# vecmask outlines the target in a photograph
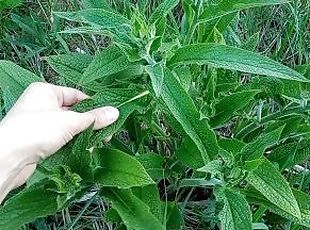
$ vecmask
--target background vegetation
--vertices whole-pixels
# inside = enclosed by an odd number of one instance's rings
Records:
[[[73,109],[81,111],[107,104],[117,105],[123,115],[117,124],[101,132],[86,131],[52,158],[40,165],[39,169],[24,188],[13,192],[7,202],[0,210],[0,229],[163,229],[310,229],[309,117],[310,41],[310,0],[210,1],[191,0],[175,1],[70,0],[26,1],[5,0],[0,3],[0,59],[12,61],[24,69],[0,60],[0,79],[15,79],[9,83],[0,80],[1,96],[1,116],[5,115],[25,86],[14,71],[6,75],[4,69],[18,69],[25,79],[34,73],[38,81],[44,80],[56,84],[77,87],[94,97]],[[100,140],[113,133],[112,143],[104,144]],[[89,147],[97,146],[90,158]],[[87,9],[81,13],[69,13]]]

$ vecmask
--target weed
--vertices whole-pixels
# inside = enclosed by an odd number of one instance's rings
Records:
[[[281,228],[290,229],[310,229],[310,209],[308,160],[309,156],[309,64],[308,42],[309,14],[304,8],[310,5],[304,2],[293,3],[283,0],[193,1],[189,0],[137,1],[97,1],[83,0],[83,10],[53,12],[52,18],[65,28],[59,33],[54,33],[51,40],[45,29],[39,33],[31,31],[34,42],[48,48],[54,56],[44,50],[46,63],[60,76],[62,84],[78,87],[89,94],[91,98],[76,105],[73,110],[81,112],[107,105],[118,107],[121,115],[115,124],[101,131],[88,130],[78,136],[54,156],[43,162],[23,190],[11,196],[0,210],[0,229],[16,229],[31,222],[36,226],[47,226],[48,221],[40,218],[62,211],[65,229],[80,228],[80,221],[92,206],[96,215],[104,214],[104,222],[94,222],[104,225],[109,222],[118,229],[214,229],[219,228],[228,230]],[[28,83],[39,80],[37,76],[7,61],[0,61],[0,86],[7,111]],[[73,48],[65,42],[79,36],[79,52],[70,52]],[[72,221],[68,214],[68,208],[84,203]],[[114,134],[111,144],[104,144],[101,140]],[[86,222],[83,228],[100,229],[91,222]],[[282,22],[276,18],[287,14],[291,20]],[[25,22],[13,14],[13,21]],[[61,47],[54,53],[54,42]]]

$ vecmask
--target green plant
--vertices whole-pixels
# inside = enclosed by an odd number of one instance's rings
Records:
[[[265,213],[279,220],[280,225],[295,229],[310,228],[310,198],[308,192],[309,173],[305,169],[302,174],[294,174],[294,166],[305,162],[310,158],[309,147],[309,66],[301,65],[294,70],[254,51],[260,36],[254,35],[244,44],[232,46],[230,42],[233,35],[226,30],[239,12],[248,8],[289,3],[285,0],[259,0],[215,1],[211,3],[188,0],[163,0],[158,4],[145,0],[134,4],[127,1],[118,4],[101,1],[85,1],[86,9],[75,12],[55,12],[54,16],[74,22],[75,26],[62,33],[83,33],[107,36],[112,40],[110,45],[94,56],[78,53],[73,53],[46,57],[47,62],[67,84],[77,86],[92,96],[89,100],[80,103],[72,109],[81,112],[106,105],[112,105],[119,108],[121,115],[118,122],[102,131],[94,132],[90,128],[41,165],[25,189],[10,198],[0,210],[0,229],[16,229],[40,217],[52,214],[65,208],[95,187],[95,196],[100,196],[111,206],[105,214],[106,220],[115,223],[117,227],[131,229],[182,229],[185,225],[184,217],[190,201],[195,193],[203,197],[200,201],[207,201],[207,205],[200,203],[192,212],[200,212],[198,227],[218,226],[222,229],[267,229],[265,223],[274,227]],[[0,87],[5,90],[4,101],[14,101],[27,85],[39,78],[9,62],[0,61]],[[114,134],[112,142],[104,146],[102,139]]]
[[[1,13],[4,9],[9,8],[13,8],[17,6],[17,5],[21,3],[21,0],[2,0],[0,3],[0,11]]]

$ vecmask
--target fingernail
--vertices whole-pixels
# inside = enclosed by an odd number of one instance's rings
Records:
[[[106,115],[108,120],[112,123],[116,121],[118,119],[119,115],[119,111],[117,108],[113,107],[108,106],[110,107],[105,107],[105,115]]]

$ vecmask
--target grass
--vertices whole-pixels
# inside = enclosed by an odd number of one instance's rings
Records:
[[[109,41],[103,36],[91,36],[80,34],[71,35],[57,33],[69,27],[67,23],[53,18],[52,11],[72,11],[82,8],[82,2],[75,0],[50,0],[44,1],[36,0],[28,1],[13,10],[5,10],[0,17],[1,25],[0,32],[0,59],[11,60],[43,77],[48,81],[54,83],[61,83],[57,76],[43,60],[44,56],[73,52],[82,52],[94,54],[107,45]],[[293,68],[309,64],[310,54],[310,0],[299,0],[286,5],[253,9],[241,12],[225,35],[238,45],[247,42],[254,34],[259,33],[259,43],[254,49]],[[106,203],[95,195],[89,197],[52,217],[40,219],[24,228],[24,230],[33,229],[74,230],[83,229],[114,229],[112,225],[108,224],[101,215],[107,208]],[[189,189],[182,190],[183,194],[173,194],[177,197],[184,197],[178,201],[182,207],[182,211],[186,221],[186,229],[213,229],[214,216],[207,211],[214,209],[214,203],[196,198],[201,194],[207,197],[208,190]],[[306,191],[310,191],[309,185],[310,179],[309,162],[301,167],[302,172],[297,180],[302,181],[299,186],[304,186]],[[174,184],[162,183],[162,200],[168,199],[167,194]],[[110,1],[117,8],[122,7],[119,1]],[[282,229],[295,229],[289,223]],[[155,1],[147,6],[146,11],[150,10]],[[160,146],[161,149],[168,152],[166,146]],[[206,225],[201,226],[201,217]],[[278,217],[271,214],[269,219]],[[175,12],[176,16],[181,12]],[[296,172],[288,172],[289,175]],[[296,180],[294,176],[291,180]]]

